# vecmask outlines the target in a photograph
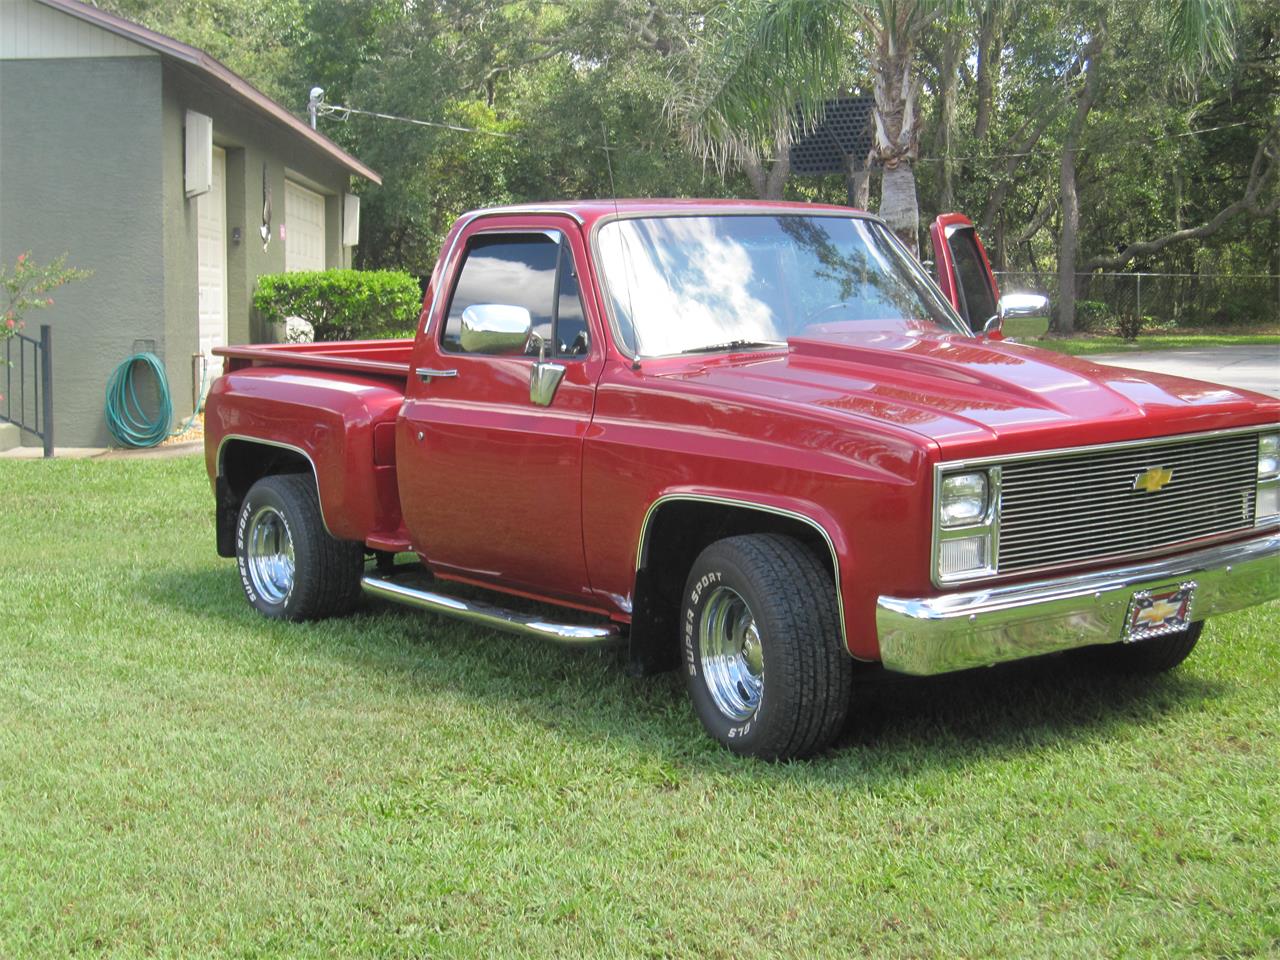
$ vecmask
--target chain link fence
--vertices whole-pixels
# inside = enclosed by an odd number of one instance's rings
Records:
[[[1145,325],[1168,325],[1197,328],[1240,325],[1253,326],[1280,322],[1280,276],[1267,274],[1077,273],[1077,327],[1083,330],[1112,328],[1122,316],[1150,318]],[[1001,291],[1032,291],[1047,294],[1055,311],[1058,298],[1058,274],[1021,271],[996,271]]]

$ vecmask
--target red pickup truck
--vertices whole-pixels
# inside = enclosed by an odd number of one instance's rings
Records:
[[[1043,297],[1000,293],[969,221],[951,214],[933,225],[937,284],[877,217],[845,208],[800,204],[651,200],[482,209],[457,221],[433,273],[414,340],[232,347],[206,406],[206,463],[215,488],[218,553],[236,559],[247,600],[266,616],[300,620],[343,614],[365,593],[568,644],[625,641],[634,671],[681,668],[696,712],[710,734],[736,752],[775,759],[820,751],[842,727],[858,661],[909,674],[935,674],[1094,644],[1117,670],[1170,669],[1191,652],[1206,617],[1264,602],[1280,593],[1280,400],[1218,385],[1097,365],[1001,339],[1002,318],[1043,310]]]

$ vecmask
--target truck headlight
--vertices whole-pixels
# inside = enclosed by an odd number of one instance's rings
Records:
[[[1255,518],[1257,522],[1269,521],[1280,515],[1280,433],[1260,434],[1258,439],[1257,490]]]
[[[987,512],[989,500],[989,483],[985,472],[949,475],[943,478],[939,501],[939,520],[944,529],[969,526],[982,522]]]
[[[1260,480],[1280,476],[1280,433],[1274,434],[1264,434],[1259,437],[1258,470],[1258,476]]]
[[[939,583],[967,580],[993,575],[997,567],[999,513],[1000,467],[996,466],[988,469],[938,473],[934,525],[934,579]]]

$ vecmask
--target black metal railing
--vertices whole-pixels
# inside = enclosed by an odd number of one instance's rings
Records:
[[[45,458],[52,457],[54,451],[51,328],[47,325],[41,325],[38,339],[18,333],[4,341],[5,351],[4,363],[0,365],[0,382],[4,383],[3,399],[0,403],[0,420],[6,420],[41,438]]]

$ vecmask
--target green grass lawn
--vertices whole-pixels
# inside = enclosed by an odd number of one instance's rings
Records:
[[[1153,334],[1141,334],[1137,341],[1131,342],[1112,336],[1085,336],[1067,339],[1047,337],[1043,339],[1029,336],[1022,338],[1024,342],[1037,347],[1073,355],[1109,354],[1172,349],[1187,349],[1234,345],[1280,345],[1280,335],[1270,334]]]
[[[733,758],[702,736],[677,675],[628,680],[616,651],[569,651],[381,605],[344,621],[300,626],[264,622],[244,604],[232,563],[214,556],[211,495],[198,458],[0,463],[0,957],[424,957],[1274,956],[1280,953],[1280,662],[1275,605],[1213,621],[1189,663],[1156,681],[1114,680],[1066,657],[922,681],[869,676],[858,682],[857,725],[834,752],[810,762],[773,766]]]

